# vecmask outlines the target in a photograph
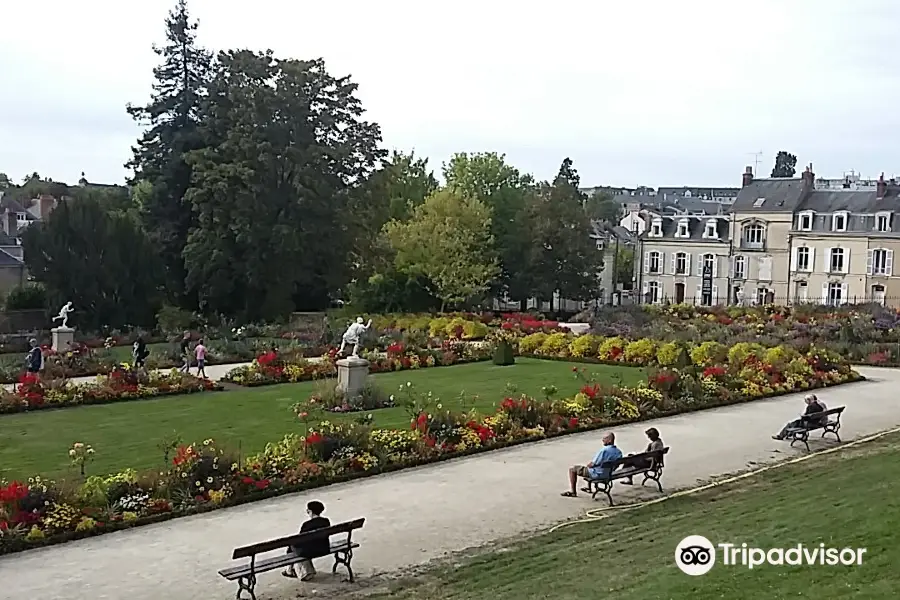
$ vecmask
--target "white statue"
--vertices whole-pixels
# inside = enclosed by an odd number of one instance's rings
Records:
[[[75,312],[71,301],[69,301],[61,308],[57,316],[53,317],[52,321],[55,322],[61,319],[61,323],[60,327],[64,329],[68,328],[67,322],[69,313]]]
[[[351,356],[357,357],[361,338],[371,325],[372,321],[371,319],[364,325],[362,317],[358,317],[355,322],[350,325],[342,337],[342,342],[338,354],[342,356],[346,345],[351,344],[353,345]]]

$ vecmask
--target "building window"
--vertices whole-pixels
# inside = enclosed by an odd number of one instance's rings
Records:
[[[811,249],[807,247],[798,247],[796,250],[796,260],[795,271],[812,271]]]
[[[749,248],[762,249],[764,246],[764,238],[765,230],[762,224],[754,223],[744,227],[742,240],[745,246]]]
[[[708,273],[713,277],[717,277],[716,260],[715,255],[711,254],[703,254],[702,259],[701,276],[707,276]]]
[[[799,214],[799,230],[804,231],[811,231],[813,227],[813,213],[809,212]]]
[[[662,223],[658,220],[654,220],[651,225],[650,236],[653,237],[662,237]]]
[[[645,273],[658,274],[662,272],[662,253],[655,251],[650,251],[645,257]]]
[[[26,213],[17,213],[16,217],[18,222],[22,222],[26,221],[27,217]]]
[[[733,260],[733,277],[736,279],[746,279],[746,257],[742,256],[735,256]]]
[[[677,275],[689,275],[689,257],[685,252],[680,252],[675,254],[673,259],[674,263],[673,273]]]
[[[647,287],[647,292],[646,299],[648,303],[655,304],[659,304],[661,296],[660,291],[660,284],[654,281],[652,282],[648,282]]]
[[[832,231],[838,232],[842,232],[846,231],[847,227],[848,215],[844,212],[839,213],[835,213],[832,217]]]
[[[795,301],[799,303],[804,303],[808,301],[808,285],[806,281],[797,281],[796,288]]]
[[[846,299],[844,296],[844,284],[836,282],[827,283],[826,303],[831,306],[838,306],[844,303]]]
[[[689,225],[687,219],[682,219],[684,220],[679,221],[678,226],[676,233],[676,237],[683,238],[689,237]]]
[[[890,223],[891,217],[890,213],[877,213],[875,219],[876,231],[881,232],[890,232],[891,230]]]
[[[843,248],[832,248],[830,253],[829,272],[836,273],[842,273],[846,272],[847,261],[845,256],[846,252]]]
[[[880,284],[872,285],[872,301],[883,306],[885,305],[886,295],[886,287]]]
[[[603,251],[605,246],[604,241],[598,239],[596,242],[596,246],[598,250]]]
[[[710,239],[718,239],[717,225],[715,221],[708,221],[705,226],[704,237]]]
[[[870,275],[879,275],[888,276],[892,275],[893,251],[884,249],[874,249],[869,251],[867,262],[867,273]]]

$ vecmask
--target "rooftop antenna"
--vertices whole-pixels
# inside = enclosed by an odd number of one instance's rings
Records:
[[[754,172],[755,176],[760,177],[759,170],[759,166],[762,157],[764,153],[761,151],[757,152],[752,152],[748,154],[754,157]]]

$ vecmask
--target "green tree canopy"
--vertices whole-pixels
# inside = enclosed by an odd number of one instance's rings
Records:
[[[789,178],[794,176],[796,171],[797,158],[796,156],[785,151],[779,151],[776,156],[774,168],[771,173],[771,178]]]
[[[135,221],[126,215],[107,212],[94,197],[78,200],[63,201],[46,221],[33,224],[26,229],[22,237],[25,264],[34,279],[45,286],[49,301],[55,305],[72,300],[77,311],[77,326],[82,329],[98,329],[105,325],[116,327],[128,325],[153,326],[159,303],[159,271],[156,250]]]
[[[434,193],[416,208],[408,221],[391,221],[385,227],[386,234],[396,253],[397,267],[408,273],[426,278],[434,295],[441,300],[441,312],[448,307],[457,308],[480,297],[488,288],[498,273],[497,262],[492,253],[493,241],[490,231],[491,221],[491,210],[480,200],[450,188],[444,188]]]
[[[294,309],[321,308],[328,305],[330,295],[349,281],[349,260],[354,229],[348,211],[355,186],[367,178],[383,154],[378,148],[381,133],[377,125],[361,120],[362,108],[355,86],[349,79],[329,76],[323,61],[276,60],[271,53],[233,51],[220,54],[202,114],[201,125],[204,148],[188,154],[194,182],[187,195],[198,218],[184,249],[187,285],[198,297],[204,310],[254,320],[282,317]]]

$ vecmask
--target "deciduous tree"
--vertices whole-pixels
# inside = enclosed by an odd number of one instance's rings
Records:
[[[188,155],[194,182],[187,195],[198,219],[189,235],[184,254],[188,288],[196,293],[204,310],[254,320],[283,316],[294,309],[326,308],[331,294],[349,281],[348,264],[354,227],[348,212],[353,190],[368,177],[381,157],[379,127],[360,118],[363,111],[355,86],[348,77],[336,78],[328,74],[323,61],[276,60],[271,53],[233,51],[220,54],[202,115],[203,148]]]
[[[430,195],[424,203],[414,209],[412,217],[407,221],[391,221],[385,227],[385,231],[396,253],[396,266],[408,273],[426,278],[435,296],[441,300],[441,312],[448,307],[458,308],[482,295],[489,287],[499,271],[492,251],[491,210],[480,200],[453,188],[444,188]]]

